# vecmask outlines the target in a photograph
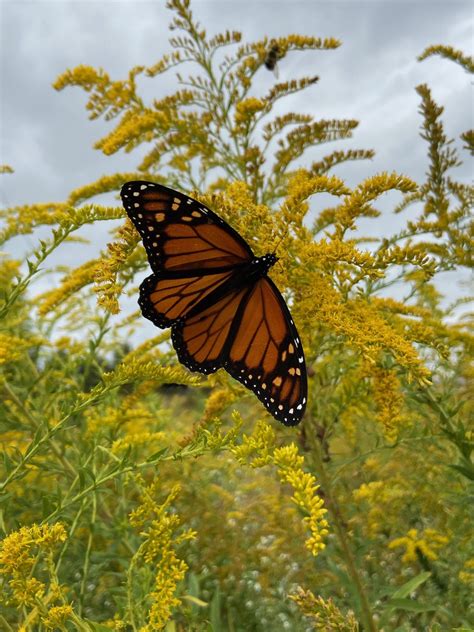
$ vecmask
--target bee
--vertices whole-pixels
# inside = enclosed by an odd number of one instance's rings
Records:
[[[277,62],[284,57],[284,53],[282,53],[280,48],[278,44],[275,40],[271,40],[271,45],[267,52],[264,62],[265,67],[270,71],[273,71],[276,77],[278,77],[278,71]]]

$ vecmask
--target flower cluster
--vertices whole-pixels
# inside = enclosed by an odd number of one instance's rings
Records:
[[[149,596],[152,602],[148,616],[148,624],[143,628],[143,632],[162,629],[171,616],[174,608],[180,604],[180,600],[175,595],[177,584],[184,578],[188,565],[177,556],[176,549],[179,545],[196,537],[195,531],[188,529],[179,534],[175,533],[181,523],[178,516],[169,512],[170,507],[179,493],[179,485],[175,486],[163,503],[159,504],[154,497],[159,493],[160,484],[156,481],[150,485],[142,487],[141,504],[130,514],[130,523],[137,528],[145,539],[135,557],[134,566],[142,559],[144,563],[154,567],[155,577],[155,585]]]
[[[307,514],[304,519],[311,533],[305,544],[307,548],[315,557],[325,547],[324,538],[328,532],[328,523],[325,517],[327,511],[324,507],[324,502],[318,494],[319,487],[313,475],[303,470],[304,458],[298,454],[297,447],[293,444],[281,448],[275,447],[275,434],[271,426],[263,422],[259,422],[254,433],[250,436],[244,435],[242,444],[231,449],[239,462],[246,463],[256,468],[271,464],[276,466],[281,482],[291,485],[294,491],[292,499],[299,508]]]
[[[108,244],[108,254],[95,265],[94,270],[95,290],[98,296],[98,303],[105,309],[114,314],[119,313],[119,307],[118,298],[122,291],[122,285],[118,280],[120,274],[126,277],[126,270],[124,265],[127,259],[134,251],[138,243],[139,238],[138,234],[129,220],[119,229],[119,241]]]
[[[356,618],[351,611],[346,616],[339,610],[332,599],[325,600],[320,596],[316,597],[311,591],[298,587],[296,591],[290,595],[290,599],[296,603],[303,613],[310,621],[313,629],[322,632],[358,632],[359,628]]]
[[[263,630],[288,629],[357,630],[353,609],[365,630],[384,627],[457,629],[465,623],[460,611],[469,604],[473,564],[465,549],[472,530],[468,507],[474,445],[470,428],[473,338],[469,318],[458,318],[468,301],[461,299],[446,307],[437,284],[438,274],[472,266],[472,187],[454,178],[461,154],[445,133],[441,108],[426,85],[418,86],[423,141],[427,143],[427,177],[421,184],[397,172],[371,174],[369,168],[357,185],[349,185],[338,171],[344,163],[371,159],[372,149],[344,149],[343,141],[356,133],[358,122],[284,110],[284,98],[306,91],[309,103],[320,87],[316,76],[295,77],[289,59],[295,51],[335,50],[339,40],[295,35],[247,42],[239,32],[229,30],[209,36],[193,17],[189,0],[168,0],[173,12],[171,50],[148,67],[136,66],[124,79],[114,80],[103,70],[83,66],[64,72],[54,87],[81,86],[87,93],[90,118],[104,117],[112,127],[94,146],[107,155],[147,147],[136,170],[100,177],[73,190],[66,200],[0,210],[0,240],[33,233],[42,225],[52,232],[20,262],[0,259],[0,391],[0,443],[4,451],[0,481],[0,513],[6,537],[0,547],[1,623],[19,630],[106,627],[117,630],[156,630],[164,627]],[[308,407],[298,429],[256,422],[264,411],[258,399],[223,370],[205,377],[192,374],[178,362],[167,331],[132,347],[142,318],[138,309],[117,317],[121,296],[136,298],[139,276],[149,267],[139,237],[118,203],[108,207],[93,203],[96,195],[117,193],[124,181],[148,178],[192,195],[218,213],[248,242],[257,257],[273,251],[280,258],[269,273],[287,302],[304,346],[308,376]],[[113,225],[109,246],[75,269],[51,263],[49,258],[67,241],[85,242],[76,232],[103,220]],[[145,100],[139,92],[144,81],[188,63],[192,74],[176,73],[176,91]],[[407,579],[421,567],[432,572],[426,587],[429,603],[399,599]],[[387,193],[401,198],[393,212],[411,211],[397,234],[379,230],[386,217],[378,202]],[[428,48],[419,59],[438,54],[472,72],[472,60],[452,47]],[[263,68],[270,49],[278,48],[281,82]],[[466,149],[472,152],[474,134],[469,130],[460,135]],[[44,274],[54,275],[53,289],[44,293]],[[294,587],[318,586],[318,595]],[[327,506],[334,532],[328,537]],[[381,586],[393,592],[379,600]],[[292,502],[281,492],[291,488]]]
[[[62,597],[63,591],[57,580],[53,568],[53,552],[58,546],[66,541],[67,535],[63,524],[56,523],[51,525],[33,525],[29,527],[25,526],[5,537],[0,544],[0,574],[7,578],[8,586],[1,599],[5,605],[26,606],[33,608],[30,618],[34,619],[39,616],[39,611],[34,607],[41,601],[48,603]],[[45,581],[42,572],[45,566],[49,582]]]
[[[450,540],[449,537],[440,533],[434,529],[427,528],[421,533],[416,529],[410,529],[405,536],[400,537],[393,540],[388,544],[390,549],[404,547],[405,551],[402,557],[404,563],[416,562],[419,558],[417,553],[421,553],[427,560],[436,560],[438,557],[436,551],[447,545]]]

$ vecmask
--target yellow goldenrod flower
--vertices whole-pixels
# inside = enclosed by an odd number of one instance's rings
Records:
[[[34,559],[31,555],[31,549],[36,546],[44,550],[48,551],[58,544],[64,542],[67,537],[66,531],[62,523],[56,523],[52,525],[33,525],[29,527],[25,526],[5,537],[0,544],[0,572],[5,573],[15,573],[28,572],[34,563]]]
[[[258,99],[254,97],[250,97],[241,102],[237,103],[236,107],[235,118],[235,122],[237,126],[248,125],[256,113],[260,112],[265,109],[266,105],[265,101]]]
[[[293,444],[280,448],[275,448],[275,434],[271,426],[263,422],[258,422],[255,432],[250,436],[244,435],[242,444],[231,449],[239,462],[248,464],[252,467],[257,468],[269,464],[274,464],[278,469],[278,474],[282,482],[290,484],[294,490],[293,500],[298,507],[308,514],[303,520],[308,527],[311,535],[304,543],[314,556],[325,548],[324,539],[328,532],[328,523],[324,516],[327,512],[322,499],[318,494],[319,485],[317,485],[314,476],[303,471],[304,459],[298,452],[297,447]]]
[[[400,383],[396,375],[391,371],[379,368],[372,369],[373,391],[374,398],[377,408],[377,420],[382,426],[387,439],[393,441],[397,438],[399,427],[403,422],[405,418],[402,414],[402,408],[404,399],[400,387]]]
[[[298,454],[297,446],[291,445],[275,449],[273,455],[273,462],[278,468],[281,481],[290,484],[294,490],[293,501],[304,511],[308,514],[304,519],[311,533],[311,537],[306,540],[305,545],[315,557],[325,547],[324,538],[328,533],[328,523],[325,517],[327,511],[324,507],[324,501],[318,494],[319,485],[317,485],[314,476],[303,471],[304,458]]]
[[[417,550],[426,558],[430,560],[436,560],[438,556],[435,551],[443,547],[449,542],[450,538],[441,534],[434,529],[426,529],[419,535],[418,529],[410,529],[405,536],[392,540],[389,544],[390,549],[401,547],[405,547],[405,552],[402,557],[402,561],[406,563],[418,561]]]
[[[55,308],[61,303],[66,300],[87,285],[93,283],[98,265],[98,260],[93,259],[75,269],[63,278],[62,282],[58,287],[43,294],[38,297],[39,306],[38,313],[42,316],[46,314]]]
[[[62,628],[65,624],[70,618],[73,613],[73,609],[71,605],[63,605],[59,606],[54,606],[49,609],[47,615],[41,617],[42,622],[46,629],[50,629],[53,630],[57,628]]]
[[[331,599],[324,600],[321,596],[316,597],[311,591],[298,587],[295,592],[289,595],[290,599],[296,603],[304,615],[309,618],[313,629],[322,632],[358,632],[359,628],[357,621],[351,611],[345,616]]]
[[[43,342],[40,338],[33,337],[27,338],[21,338],[17,336],[9,335],[0,333],[0,365],[14,362],[21,358],[25,351],[30,348],[40,344]]]
[[[460,64],[465,70],[471,73],[474,73],[474,59],[464,54],[451,46],[443,45],[428,46],[418,57],[418,61],[422,61],[433,55],[439,55]]]
[[[138,234],[129,220],[127,219],[125,223],[118,231],[119,237],[119,241],[108,244],[108,256],[98,261],[94,268],[95,290],[99,298],[98,303],[108,311],[114,314],[119,313],[119,306],[118,299],[122,290],[122,286],[118,281],[119,274],[126,260],[136,248],[139,240]]]
[[[13,602],[18,606],[31,606],[33,605],[44,596],[46,589],[46,585],[35,577],[17,577],[19,578],[9,580],[9,586],[12,591]]]
[[[227,388],[213,390],[206,401],[204,413],[204,419],[209,420],[219,415],[237,399],[237,393]]]
[[[67,536],[64,526],[60,523],[50,524],[25,526],[5,537],[0,544],[0,574],[5,574],[12,602],[18,606],[36,606],[47,592],[47,586],[45,582],[34,576],[33,572],[39,572],[38,563],[41,557],[46,557],[48,570],[52,564],[52,554],[55,547],[65,541]],[[61,589],[57,583],[56,577],[50,574],[50,598],[56,598],[61,594]]]
[[[460,581],[466,584],[474,586],[474,558],[467,560],[464,564],[463,569],[459,573],[459,577]]]
[[[141,504],[130,515],[130,521],[132,525],[140,530],[145,539],[134,559],[135,564],[141,557],[145,563],[156,566],[154,588],[148,596],[152,603],[148,615],[148,624],[142,628],[142,632],[149,632],[162,629],[170,617],[174,608],[180,604],[180,599],[175,596],[177,585],[184,577],[188,567],[186,563],[177,556],[175,549],[181,543],[195,538],[195,532],[189,529],[178,535],[175,533],[180,523],[180,518],[175,514],[171,514],[166,511],[179,493],[180,487],[176,485],[162,504],[157,503],[155,496],[159,488],[159,484],[157,480],[150,485],[142,488]]]

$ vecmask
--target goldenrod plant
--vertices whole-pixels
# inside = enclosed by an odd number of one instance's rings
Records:
[[[81,66],[64,72],[53,85],[58,90],[77,85],[87,93],[90,118],[104,117],[114,127],[95,147],[107,155],[149,147],[135,172],[111,174],[79,187],[64,201],[2,209],[1,243],[48,226],[51,233],[20,261],[0,255],[0,357],[0,433],[3,455],[0,485],[0,628],[9,631],[79,630],[84,631],[219,630],[240,631],[467,630],[472,622],[470,607],[474,574],[472,491],[472,331],[463,298],[447,307],[437,283],[438,273],[472,267],[472,187],[456,178],[456,169],[472,149],[472,130],[461,134],[466,154],[460,154],[444,130],[443,113],[427,85],[418,86],[421,134],[428,150],[424,183],[398,172],[371,174],[372,149],[344,149],[344,141],[358,131],[356,120],[316,120],[311,114],[282,111],[287,96],[304,91],[312,95],[325,88],[315,76],[293,78],[262,94],[259,81],[270,46],[277,46],[282,60],[303,50],[329,54],[341,44],[338,40],[295,35],[249,42],[236,30],[209,36],[193,17],[189,0],[171,0],[171,51],[151,67],[133,67],[125,80],[113,80],[104,70]],[[102,206],[93,199],[133,179],[154,180],[193,195],[221,215],[249,242],[258,256],[277,249],[279,261],[270,273],[288,301],[304,345],[309,371],[309,405],[302,425],[287,429],[270,418],[253,395],[222,371],[207,376],[191,373],[178,363],[167,331],[147,329],[138,309],[129,310],[148,263],[139,237],[120,205]],[[111,241],[78,267],[53,267],[49,255],[75,238],[81,226],[111,222]],[[402,231],[378,239],[370,228],[382,220],[377,200],[388,191],[400,196],[393,211],[407,217]],[[138,87],[164,73],[175,73],[176,91],[146,104]],[[473,60],[449,46],[432,46],[419,59],[439,54],[473,73]],[[340,163],[366,161],[366,176],[351,188],[337,174]],[[57,277],[62,276],[49,291],[36,283],[40,273]],[[308,161],[308,148],[320,149],[320,159]],[[14,169],[5,165],[0,168],[6,179]],[[332,195],[331,207],[318,203]]]

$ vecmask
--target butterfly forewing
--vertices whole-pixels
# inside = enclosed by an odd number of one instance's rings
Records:
[[[139,303],[145,317],[161,328],[171,327],[176,320],[183,318],[194,308],[231,278],[234,273],[232,269],[223,271],[206,271],[206,274],[201,274],[195,271],[183,277],[183,273],[177,276],[163,275],[159,273],[146,278],[140,286],[140,296]]]
[[[233,266],[251,261],[254,255],[245,241],[224,221],[204,205],[185,195],[158,184],[139,181],[124,184],[121,193],[124,206],[130,218],[141,235],[152,269],[156,272],[171,271],[206,270]]]
[[[295,425],[301,420],[306,406],[307,380],[303,350],[297,331],[283,297],[265,272],[269,267],[261,268],[260,276],[250,272],[263,262],[255,258],[249,246],[239,234],[207,207],[183,194],[158,184],[138,181],[125,184],[121,191],[124,207],[141,236],[154,274],[145,279],[141,286],[139,303],[144,316],[161,328],[172,326],[172,340],[180,361],[191,370],[210,373],[222,368],[254,392],[274,417],[286,425]]]

